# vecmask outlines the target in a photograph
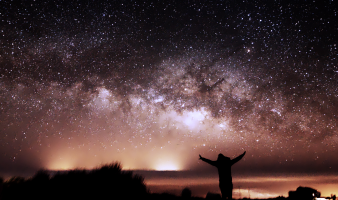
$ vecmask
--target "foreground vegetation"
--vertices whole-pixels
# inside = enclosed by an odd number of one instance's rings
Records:
[[[86,170],[74,170],[63,172],[58,172],[52,176],[45,170],[40,170],[31,179],[25,179],[21,177],[14,177],[7,181],[1,184],[0,193],[0,200],[15,199],[50,199],[54,200],[67,199],[135,199],[141,198],[148,194],[148,192],[143,177],[137,175],[133,175],[131,171],[122,171],[122,166],[118,163],[111,163],[90,171]]]

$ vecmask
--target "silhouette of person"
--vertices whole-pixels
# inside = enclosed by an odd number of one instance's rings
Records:
[[[243,156],[244,156],[246,152],[244,152],[244,153],[235,158],[231,160],[229,157],[225,157],[223,154],[219,154],[217,159],[216,161],[212,161],[203,157],[200,154],[199,156],[202,161],[206,162],[211,165],[217,167],[219,176],[219,185],[222,195],[222,199],[232,199],[232,192],[233,188],[231,172],[231,166],[241,160]]]

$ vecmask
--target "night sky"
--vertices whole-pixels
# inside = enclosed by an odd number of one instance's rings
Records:
[[[239,1],[235,0],[223,1],[60,1],[47,2],[23,1],[1,1],[0,17],[0,175],[17,174],[42,168],[54,170],[60,169],[91,168],[116,161],[121,162],[124,169],[169,170],[212,170],[206,164],[198,160],[198,154],[216,161],[218,153],[233,158],[247,151],[246,155],[236,166],[236,170],[245,174],[268,173],[336,173],[338,165],[337,150],[338,134],[338,55],[337,1]]]

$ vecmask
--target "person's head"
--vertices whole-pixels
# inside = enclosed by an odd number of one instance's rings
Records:
[[[227,157],[220,153],[218,156],[217,162],[218,161],[225,162],[229,162],[232,160],[228,157]]]

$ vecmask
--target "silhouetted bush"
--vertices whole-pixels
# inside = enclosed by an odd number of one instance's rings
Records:
[[[65,199],[125,199],[135,198],[139,199],[148,194],[143,177],[134,174],[130,171],[122,171],[122,166],[118,163],[111,163],[90,171],[84,170],[74,170],[56,173],[52,178],[47,171],[43,170],[38,171],[32,178],[26,180],[20,177],[14,177],[4,183],[2,199],[50,199],[54,200]]]
[[[45,183],[49,181],[50,177],[50,176],[47,170],[42,170],[44,169],[40,170],[33,176],[31,180],[38,183]]]
[[[191,195],[192,193],[190,189],[186,187],[186,188],[183,189],[181,195],[182,198],[191,198]]]
[[[221,199],[221,195],[220,194],[216,194],[214,193],[208,192],[206,196],[206,199]]]
[[[11,179],[5,182],[4,181],[3,187],[2,198],[5,199],[17,199],[24,198],[23,192],[24,194],[26,191],[26,183],[24,178],[22,177],[12,177]]]
[[[27,195],[30,196],[35,199],[44,199],[48,198],[49,192],[49,184],[50,176],[47,170],[39,170],[32,178],[27,180],[26,183],[26,185]]]

